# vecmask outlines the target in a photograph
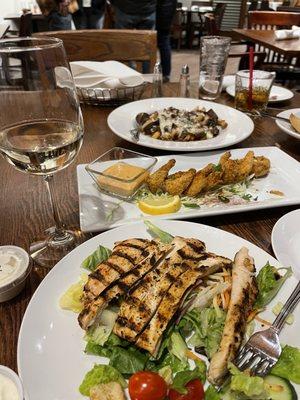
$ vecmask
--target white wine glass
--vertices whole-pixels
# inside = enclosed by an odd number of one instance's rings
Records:
[[[51,267],[68,252],[77,245],[81,238],[80,234],[66,229],[60,218],[55,202],[53,182],[53,175],[68,166],[74,160],[80,149],[83,138],[83,123],[81,111],[72,76],[66,56],[62,41],[55,38],[16,38],[0,40],[0,151],[6,160],[18,170],[26,173],[42,176],[47,186],[54,219],[55,227],[48,229],[46,238],[33,243],[30,248],[30,255],[40,266]]]

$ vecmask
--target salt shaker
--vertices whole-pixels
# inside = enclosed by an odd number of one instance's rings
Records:
[[[187,64],[182,67],[179,84],[179,97],[183,97],[185,98],[190,97],[190,80],[189,67]]]
[[[162,69],[161,64],[160,62],[156,62],[154,67],[153,76],[152,92],[152,96],[153,98],[158,97],[162,97]]]

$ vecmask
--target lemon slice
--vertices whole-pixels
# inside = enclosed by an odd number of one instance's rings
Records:
[[[294,114],[292,113],[291,112],[289,119],[292,126],[296,131],[296,132],[300,133],[300,118]]]
[[[181,206],[181,202],[180,197],[176,195],[176,196],[165,197],[155,196],[150,196],[143,199],[138,202],[138,206],[140,210],[147,214],[156,215],[171,213],[175,213],[179,210]]]

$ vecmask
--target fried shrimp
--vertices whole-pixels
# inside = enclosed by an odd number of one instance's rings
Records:
[[[255,178],[259,178],[264,176],[268,174],[270,170],[270,160],[267,158],[263,156],[258,156],[254,158],[253,166],[251,171],[252,175],[254,173]]]
[[[159,189],[163,190],[163,187],[164,183],[168,176],[168,174],[171,168],[175,165],[176,161],[172,159],[165,164],[159,168],[159,169],[149,176],[147,183],[151,192],[155,194]]]
[[[174,174],[167,178],[164,184],[164,190],[171,195],[181,195],[187,188],[191,183],[195,175],[196,171],[195,169],[191,169],[187,171],[181,171]]]

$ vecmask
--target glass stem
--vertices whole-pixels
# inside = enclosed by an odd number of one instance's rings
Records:
[[[53,183],[53,175],[48,175],[44,177],[44,178],[49,196],[53,217],[55,224],[55,231],[54,235],[56,239],[64,239],[67,233],[64,228],[64,224],[61,221],[60,217],[55,200],[54,188]]]

